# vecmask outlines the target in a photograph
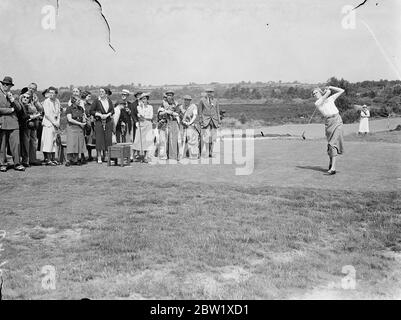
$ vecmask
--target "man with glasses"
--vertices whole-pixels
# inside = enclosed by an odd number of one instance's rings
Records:
[[[37,107],[40,106],[41,107],[40,103],[35,103],[33,99],[32,91],[27,88],[22,88],[19,100],[22,109],[20,117],[20,137],[21,151],[22,163],[23,167],[38,166],[43,164],[37,160],[36,155],[38,141],[37,136],[37,129],[42,119],[41,110]]]
[[[10,91],[14,85],[11,77],[6,76],[3,81],[0,81],[0,154],[0,172],[6,172],[8,168],[7,163],[7,156],[6,154],[7,144],[9,144],[12,157],[13,157],[14,169],[18,171],[25,171],[25,167],[20,164],[20,140],[19,123],[17,113],[21,110],[21,106]]]

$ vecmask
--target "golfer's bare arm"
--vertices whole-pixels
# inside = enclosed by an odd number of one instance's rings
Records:
[[[334,91],[336,91],[336,93],[332,95],[332,97],[334,100],[334,101],[345,92],[345,90],[341,88],[330,86],[327,88]]]

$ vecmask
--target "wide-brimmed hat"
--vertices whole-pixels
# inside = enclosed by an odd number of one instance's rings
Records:
[[[205,90],[205,92],[214,92],[214,88],[210,87],[207,87]]]
[[[137,91],[134,95],[135,98],[138,98],[139,95],[142,95],[143,92],[141,91]]]
[[[130,95],[130,91],[126,89],[123,89],[121,93],[121,94],[126,95]]]
[[[174,91],[170,90],[166,91],[165,94],[166,96],[170,94],[174,96],[175,95]]]
[[[46,89],[42,92],[42,96],[45,97],[46,97],[47,92],[48,94],[48,89]]]
[[[26,87],[25,87],[21,89],[20,94],[21,95],[23,95],[29,91],[30,90]]]
[[[150,97],[150,93],[143,93],[137,98],[140,99],[141,99],[145,97],[149,98]]]
[[[192,97],[190,95],[186,95],[182,98],[185,100],[192,100]]]
[[[11,77],[7,76],[5,76],[3,81],[0,81],[2,84],[14,86],[13,79]]]

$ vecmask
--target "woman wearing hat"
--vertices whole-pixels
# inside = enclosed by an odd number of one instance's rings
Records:
[[[113,103],[112,102],[106,93],[106,88],[101,88],[99,93],[99,98],[95,100],[92,106],[90,114],[95,117],[95,124],[96,146],[98,162],[100,165],[102,162],[102,156],[104,161],[106,161],[108,147],[112,145],[112,134],[113,128],[112,117],[114,113]]]
[[[38,144],[37,133],[37,129],[40,125],[40,121],[42,120],[42,116],[38,107],[41,104],[35,104],[32,93],[28,88],[23,88],[20,95],[19,100],[20,104],[22,108],[20,116],[20,140],[21,152],[22,164],[24,167],[28,167],[31,165],[37,165],[38,163],[36,156],[37,144]]]
[[[60,121],[61,107],[60,102],[57,98],[58,90],[54,87],[49,87],[47,94],[48,94],[48,98],[43,102],[44,116],[42,124],[43,126],[41,146],[41,150],[44,155],[44,160],[45,164],[50,166],[54,166],[59,164],[55,159],[55,154],[57,150],[57,146],[56,141],[57,133],[60,127]]]
[[[343,153],[343,122],[335,103],[336,99],[342,94],[344,93],[344,89],[331,86],[328,86],[324,92],[319,88],[313,89],[313,95],[316,99],[315,106],[325,118],[325,127],[327,142],[327,151],[329,158],[329,169],[327,173],[328,175],[332,175],[336,174],[336,160],[337,156]],[[336,93],[330,96],[331,90],[335,91]]]
[[[153,115],[153,108],[148,102],[150,94],[148,93],[143,93],[139,98],[139,103],[137,107],[138,113],[137,117],[139,121],[136,123],[137,131],[133,147],[134,150],[139,151],[141,155],[144,154],[141,162],[148,163],[148,156],[149,152],[153,149],[154,138],[153,133],[152,123]]]
[[[360,119],[359,130],[358,134],[365,134],[369,133],[369,122],[370,112],[367,106],[368,105],[362,105],[364,106],[360,107]]]
[[[79,165],[83,164],[83,160],[82,156],[86,150],[85,146],[85,142],[84,129],[86,125],[86,117],[84,108],[81,106],[80,101],[74,96],[72,96],[70,102],[71,100],[71,105],[67,107],[66,113],[67,117],[67,159],[66,166],[75,165]]]

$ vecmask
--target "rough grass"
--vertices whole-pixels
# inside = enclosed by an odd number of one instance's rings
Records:
[[[288,298],[328,282],[341,283],[343,265],[353,265],[357,271],[358,290],[385,297],[390,297],[394,287],[400,286],[399,278],[391,276],[396,260],[385,256],[386,251],[400,252],[401,205],[399,192],[360,192],[319,190],[310,188],[246,187],[191,182],[176,184],[163,181],[150,183],[140,180],[106,180],[99,177],[80,177],[58,173],[63,182],[56,177],[44,177],[43,181],[24,180],[24,184],[2,179],[1,189],[0,229],[8,231],[3,244],[2,260],[10,261],[4,271],[5,283],[3,293],[5,299],[82,298],[102,298],[233,299],[255,299]],[[57,288],[53,291],[42,290],[40,269],[45,265],[55,265],[57,272]]]

